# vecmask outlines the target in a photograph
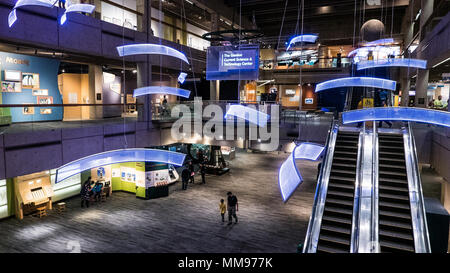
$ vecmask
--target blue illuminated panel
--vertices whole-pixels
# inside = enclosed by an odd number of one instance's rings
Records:
[[[253,108],[240,105],[231,105],[225,115],[225,118],[229,118],[229,117],[233,116],[244,119],[252,123],[261,127],[265,127],[267,124],[268,120],[270,116],[267,114],[257,110],[253,109]]]
[[[67,18],[67,13],[74,12],[80,12],[87,13],[91,14],[95,9],[95,7],[94,5],[86,4],[71,4],[71,5],[67,7],[65,11],[60,20],[60,24],[62,25],[66,22]]]
[[[357,64],[357,70],[361,70],[370,68],[383,67],[411,67],[415,68],[426,69],[427,61],[425,60],[416,59],[398,58],[391,58],[387,59],[377,60],[375,62],[374,60],[368,61],[362,61]]]
[[[13,8],[13,10],[9,13],[8,18],[8,23],[9,27],[13,27],[11,26],[16,22],[17,18],[16,9],[23,6],[31,6],[31,5],[47,7],[51,8],[59,1],[57,0],[18,0]]]
[[[178,82],[181,84],[183,84],[185,81],[187,74],[188,73],[181,72],[178,77]]]
[[[287,50],[288,50],[296,43],[302,42],[315,43],[318,37],[317,35],[305,34],[307,35],[300,35],[295,37],[291,39],[288,45]]]
[[[388,38],[384,39],[381,39],[365,43],[366,46],[372,46],[388,44],[392,44],[394,41],[394,39],[392,38]]]
[[[381,54],[390,55],[393,51],[393,49],[389,47],[379,46],[372,46],[370,47],[364,47],[358,48],[352,51],[348,54],[348,57],[350,57],[354,55],[357,56],[361,57],[365,57],[368,55],[369,51],[371,51],[375,54]]]
[[[93,168],[112,164],[130,162],[160,162],[179,166],[183,165],[186,154],[163,150],[134,148],[132,149],[125,149],[110,151],[92,155],[69,163],[57,169],[55,183],[58,183],[74,175]]]
[[[155,44],[132,44],[130,45],[121,46],[117,47],[118,52],[121,57],[126,56],[132,55],[149,54],[154,54],[170,56],[175,57],[182,60],[188,64],[189,62],[185,55],[181,52],[177,50],[167,46]]]
[[[377,78],[367,77],[348,77],[346,78],[335,79],[329,81],[323,82],[317,85],[316,86],[315,92],[319,92],[325,90],[334,88],[347,87],[371,87],[390,90],[395,91],[396,89],[396,82],[390,80]]]
[[[407,121],[427,123],[441,126],[450,127],[450,112],[434,110],[422,108],[400,107],[380,107],[378,108],[369,108],[358,110],[344,112],[342,116],[344,125],[345,124],[368,121],[380,120],[393,121]]]
[[[183,89],[179,88],[162,86],[147,86],[149,87],[144,87],[136,89],[134,91],[133,97],[141,96],[145,95],[154,94],[158,94],[173,95],[188,98],[190,97],[190,91],[188,90]]]
[[[319,159],[325,148],[321,145],[310,143],[302,143],[294,148],[293,152],[281,166],[279,172],[278,181],[281,193],[284,203],[291,197],[293,193],[303,181],[302,177],[295,163],[295,159],[301,159],[315,161]]]

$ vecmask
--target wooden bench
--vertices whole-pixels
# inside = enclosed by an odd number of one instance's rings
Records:
[[[56,204],[56,208],[58,212],[58,213],[62,213],[62,212],[66,211],[66,203],[62,202]]]
[[[34,215],[40,218],[44,217],[42,216],[47,216],[47,211],[45,207],[40,207],[36,209],[38,210],[37,211]]]

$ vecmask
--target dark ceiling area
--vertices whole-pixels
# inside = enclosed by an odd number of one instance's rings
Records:
[[[410,0],[380,0],[381,5],[369,5],[368,2],[375,2],[377,1],[355,0],[304,0],[304,10],[301,10],[302,0],[224,0],[226,4],[236,10],[236,12],[242,11],[243,16],[256,23],[256,25],[265,35],[261,42],[276,47],[280,39],[280,48],[285,46],[285,42],[291,37],[301,33],[302,19],[303,12],[303,33],[318,34],[320,38],[320,42],[330,45],[352,44],[355,32],[355,41],[359,42],[359,30],[364,22],[371,19],[377,19],[381,21],[385,24],[385,36],[391,36],[398,37],[401,32],[401,23]]]

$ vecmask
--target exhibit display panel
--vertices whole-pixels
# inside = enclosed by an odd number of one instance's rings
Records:
[[[62,97],[58,87],[58,81],[57,77],[60,61],[55,59],[50,59],[32,56],[0,52],[2,93],[2,104],[62,104]],[[63,109],[55,107],[37,107],[31,112],[26,109],[16,107],[10,109],[11,118],[13,122],[48,121],[62,120],[63,114]],[[16,77],[20,74],[21,76],[20,80]]]
[[[207,63],[206,76],[207,80],[258,80],[259,72],[259,45],[241,45],[240,47],[234,46],[212,46],[207,49]]]

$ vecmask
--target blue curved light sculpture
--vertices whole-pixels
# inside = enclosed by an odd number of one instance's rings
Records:
[[[368,55],[369,51],[371,51],[375,53],[385,53],[386,55],[390,55],[390,54],[393,50],[393,49],[389,47],[379,46],[370,46],[368,47],[364,47],[358,48],[352,51],[348,54],[348,57],[350,57],[354,55],[364,57]]]
[[[163,150],[151,149],[134,148],[132,149],[126,149],[116,150],[95,154],[68,163],[57,169],[55,183],[58,183],[74,175],[93,168],[112,164],[130,162],[158,162],[170,164],[178,166],[182,166],[186,155],[181,153]]]
[[[70,4],[66,9],[63,15],[61,16],[60,23],[62,26],[67,20],[67,13],[74,12],[80,12],[87,13],[91,14],[95,9],[95,7],[94,5],[86,4]]]
[[[400,107],[378,107],[374,108],[369,108],[344,112],[342,116],[343,122],[345,124],[360,122],[385,120],[388,121],[406,121],[427,123],[441,126],[450,127],[450,112],[422,108]]]
[[[365,46],[374,46],[387,44],[391,44],[395,41],[394,40],[393,38],[384,38],[386,39],[381,39],[365,43]]]
[[[426,69],[427,61],[425,60],[416,59],[400,58],[387,58],[389,59],[376,60],[364,61],[358,62],[357,66],[357,70],[361,70],[365,69],[381,67],[412,67],[422,69]]]
[[[30,5],[41,6],[51,8],[59,1],[57,0],[18,0],[14,6],[12,11],[9,13],[8,18],[8,24],[10,28],[11,28],[13,24],[17,21],[17,18],[16,9],[23,6],[32,6]]]
[[[302,143],[295,147],[291,155],[287,159],[281,166],[279,172],[278,178],[278,182],[283,201],[286,202],[291,197],[293,193],[303,181],[301,174],[296,165],[295,160],[300,159],[313,161],[317,161],[324,151],[325,147],[321,145],[312,143]]]
[[[395,91],[396,89],[396,82],[391,80],[369,77],[349,77],[345,78],[341,78],[323,82],[316,85],[315,92],[319,92],[325,90],[334,88],[347,87],[371,87],[390,90]]]
[[[120,57],[132,55],[149,54],[156,54],[170,56],[175,57],[182,60],[188,64],[189,62],[185,55],[181,52],[168,46],[156,44],[133,44],[129,45],[119,46],[117,48]]]
[[[244,119],[252,123],[261,127],[265,127],[267,124],[270,115],[267,114],[252,108],[240,105],[231,105],[227,111],[226,115],[225,113],[225,118],[227,118],[233,116]]]
[[[190,91],[185,89],[163,86],[147,86],[149,87],[145,87],[139,88],[134,90],[133,97],[141,96],[145,95],[154,94],[162,94],[179,96],[187,98],[191,97],[190,96]]]
[[[187,74],[188,73],[182,72],[181,72],[178,77],[178,82],[181,84],[183,84],[185,81]]]
[[[290,40],[288,45],[287,50],[289,50],[291,46],[295,44],[295,43],[302,42],[315,43],[318,37],[317,35],[307,34],[303,35],[300,35],[295,37]]]

